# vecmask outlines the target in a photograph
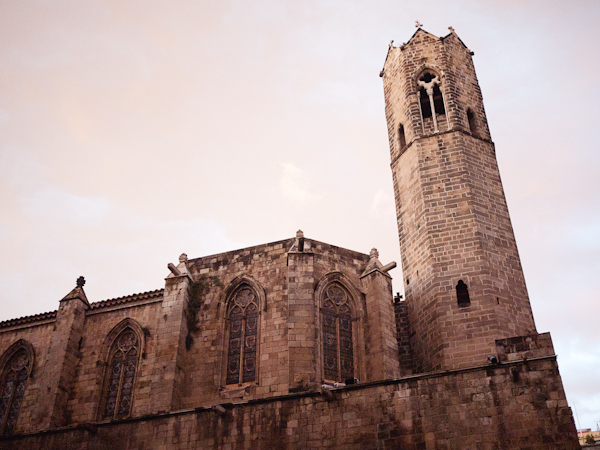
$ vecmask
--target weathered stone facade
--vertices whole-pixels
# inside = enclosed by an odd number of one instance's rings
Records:
[[[340,448],[366,449],[579,449],[571,412],[567,404],[549,334],[536,332],[471,55],[454,32],[441,39],[419,29],[406,45],[389,48],[383,75],[406,299],[392,298],[390,271],[396,264],[382,265],[375,248],[367,255],[305,238],[301,232],[291,239],[196,259],[182,255],[177,266],[170,263],[164,289],[90,304],[80,279],[55,312],[0,322],[0,449],[250,449]]]

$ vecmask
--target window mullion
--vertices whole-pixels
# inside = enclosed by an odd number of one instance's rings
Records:
[[[125,364],[124,363],[121,365],[121,369],[119,379],[117,394],[115,401],[115,410],[113,414],[113,418],[117,418],[119,412],[121,399],[121,395],[123,383],[124,371]],[[125,356],[124,354],[124,360],[123,360],[125,363]]]
[[[7,403],[7,407],[3,418],[2,419],[2,423],[0,423],[0,436],[4,434],[5,427],[9,416],[15,389],[13,384],[13,389],[11,390],[11,394]],[[6,383],[4,383],[4,386],[6,386]],[[8,379],[8,376],[5,378]]]
[[[336,311],[336,328],[337,344],[336,348],[337,356],[337,379],[342,382],[341,377],[341,344],[340,337],[341,339],[340,330],[340,318]]]
[[[9,416],[11,411],[17,384],[13,382],[13,387],[12,387],[8,402],[7,401],[7,406],[3,420],[0,429],[0,435],[3,435],[5,431]],[[8,379],[8,376],[5,378]],[[15,375],[15,379],[17,378]]]
[[[242,318],[241,325],[240,349],[239,372],[238,382],[240,385],[243,381],[244,364],[244,349],[246,325],[246,318],[245,314],[246,312],[245,310]]]

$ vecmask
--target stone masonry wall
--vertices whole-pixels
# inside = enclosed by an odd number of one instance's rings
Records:
[[[133,395],[133,404],[132,415],[136,416],[153,412],[153,394],[150,388],[153,376],[157,342],[157,327],[159,322],[164,320],[158,314],[163,296],[159,296],[148,303],[120,305],[120,307],[87,311],[83,339],[81,343],[79,362],[67,409],[67,414],[70,423],[77,423],[98,420],[101,414],[100,408],[102,388],[105,381],[107,362],[102,351],[111,330],[125,319],[131,319],[137,322],[146,332],[145,346],[137,371],[135,389]]]
[[[480,363],[495,350],[495,339],[535,333],[535,327],[495,156],[494,146],[491,142],[481,95],[470,52],[453,32],[441,39],[419,29],[407,44],[390,48],[383,72],[384,89],[388,126],[406,298],[410,325],[414,333],[411,343],[417,372],[469,366]],[[416,77],[426,68],[440,74],[450,129],[439,133],[423,132],[417,98]],[[468,286],[470,305],[462,308],[457,304],[456,287],[460,279]],[[399,122],[404,125],[408,144],[402,150],[398,146],[397,130]],[[466,114],[469,109],[473,112],[477,130],[470,130]]]
[[[34,352],[34,362],[30,377],[28,380],[21,405],[21,410],[16,423],[15,430],[25,432],[40,429],[41,423],[38,414],[39,397],[42,390],[41,377],[43,366],[48,354],[48,345],[51,339],[52,334],[55,321],[55,313],[48,313],[40,316],[51,316],[54,318],[48,319],[42,319],[35,323],[28,323],[5,327],[0,330],[0,356],[12,345],[21,339],[25,340],[33,346]]]
[[[139,449],[215,449],[226,450],[249,449],[343,449],[468,450],[498,450],[502,449],[529,450],[574,450],[579,448],[571,412],[566,402],[554,357],[546,357],[541,359],[417,376],[331,390],[329,395],[311,392],[238,403],[223,404],[223,413],[211,408],[199,408],[111,423],[91,424],[20,437],[4,438],[1,443],[4,450],[21,449],[102,450],[116,448]],[[512,373],[516,370],[520,375],[516,381]]]

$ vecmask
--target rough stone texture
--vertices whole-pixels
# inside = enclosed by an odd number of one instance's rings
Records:
[[[210,408],[200,408],[117,422],[75,427],[2,440],[3,449],[39,449],[43,448],[95,450],[115,448],[146,449],[187,449],[212,448],[225,450],[240,449],[401,449],[485,450],[508,449],[579,449],[571,414],[566,402],[555,359],[551,357],[527,362],[430,374],[330,390],[334,397],[330,400],[316,391],[225,405],[226,415],[222,416]],[[516,382],[512,374],[516,369],[521,377]]]
[[[413,334],[411,342],[418,371],[456,368],[476,365],[495,352],[495,339],[535,333],[535,327],[495,156],[495,150],[490,138],[482,100],[470,53],[454,33],[440,39],[419,29],[410,41],[401,47],[390,48],[383,75],[402,260],[409,320]],[[439,133],[433,133],[421,124],[415,81],[425,68],[434,71],[441,77],[449,127]],[[470,307],[458,307],[456,289],[459,279],[467,284],[470,297]],[[470,107],[475,113],[479,132],[477,136],[469,131],[466,112]],[[400,150],[397,132],[400,123],[404,126],[407,146]]]
[[[191,260],[182,254],[176,267],[170,263],[164,289],[88,304],[81,284],[62,300],[57,311],[0,323],[0,389],[9,356],[22,347],[33,361],[13,435],[0,437],[1,449],[250,449],[389,449],[428,450],[579,449],[572,415],[566,401],[550,336],[536,331],[470,53],[454,33],[440,39],[419,29],[406,45],[390,48],[383,73],[403,268],[406,279],[406,301],[392,300],[391,279],[374,248],[368,255],[305,238],[300,230],[294,238]],[[243,289],[251,289],[257,308],[255,381],[227,384],[228,337],[243,339],[230,331],[229,307]],[[343,344],[351,348],[355,383],[347,386],[325,377],[324,321],[328,289],[335,284],[351,311],[340,314],[352,335]],[[138,347],[130,413],[120,419],[104,418],[112,350],[124,330],[131,330]],[[433,133],[432,119],[421,120],[414,81],[427,68],[441,75],[446,114],[438,116],[440,132]],[[470,304],[459,307],[455,287],[460,279],[469,286]],[[398,126],[404,126],[406,146],[399,148]],[[474,112],[469,124],[466,110]]]

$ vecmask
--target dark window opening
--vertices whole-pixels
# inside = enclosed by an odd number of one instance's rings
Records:
[[[398,135],[399,147],[401,151],[406,145],[406,140],[405,135],[404,128],[402,124],[401,123],[398,129]]]
[[[118,337],[114,342],[111,350],[104,396],[104,407],[103,418],[117,419],[126,417],[130,415],[132,403],[133,386],[139,358],[140,350],[140,343],[136,334],[132,329],[126,328]]]
[[[432,117],[432,109],[428,93],[425,88],[421,86],[419,90],[421,109],[423,119]],[[436,115],[441,115],[445,114],[445,107],[442,93],[441,92],[439,84],[433,84],[433,102],[435,109]],[[425,72],[425,74],[420,77],[419,80],[425,83],[431,82],[436,76],[429,72]]]
[[[26,384],[29,374],[30,362],[28,354],[25,350],[18,350],[10,359],[4,368],[0,382],[0,435],[11,435],[16,423],[23,398]]]
[[[345,381],[354,379],[354,366],[353,333],[352,327],[353,315],[350,307],[348,293],[338,285],[332,285],[325,292],[322,304],[322,329],[323,351],[324,379],[331,381]]]
[[[423,118],[424,119],[432,117],[432,112],[428,94],[427,94],[426,90],[422,87],[420,89],[420,98],[421,110]]]
[[[427,83],[428,83],[435,77],[432,73],[428,72],[426,72],[421,76],[420,81]]]
[[[475,116],[472,110],[469,108],[467,111],[467,116],[470,134],[477,135],[477,129]]]
[[[434,88],[433,97],[435,108],[436,113],[437,115],[441,115],[445,114],[445,110],[443,98],[439,85],[435,85]]]
[[[258,324],[258,300],[253,290],[245,286],[237,292],[229,306],[228,321],[228,344],[226,385],[256,381]]]
[[[456,289],[458,305],[460,307],[466,307],[470,305],[470,300],[467,285],[461,280],[459,280]]]

